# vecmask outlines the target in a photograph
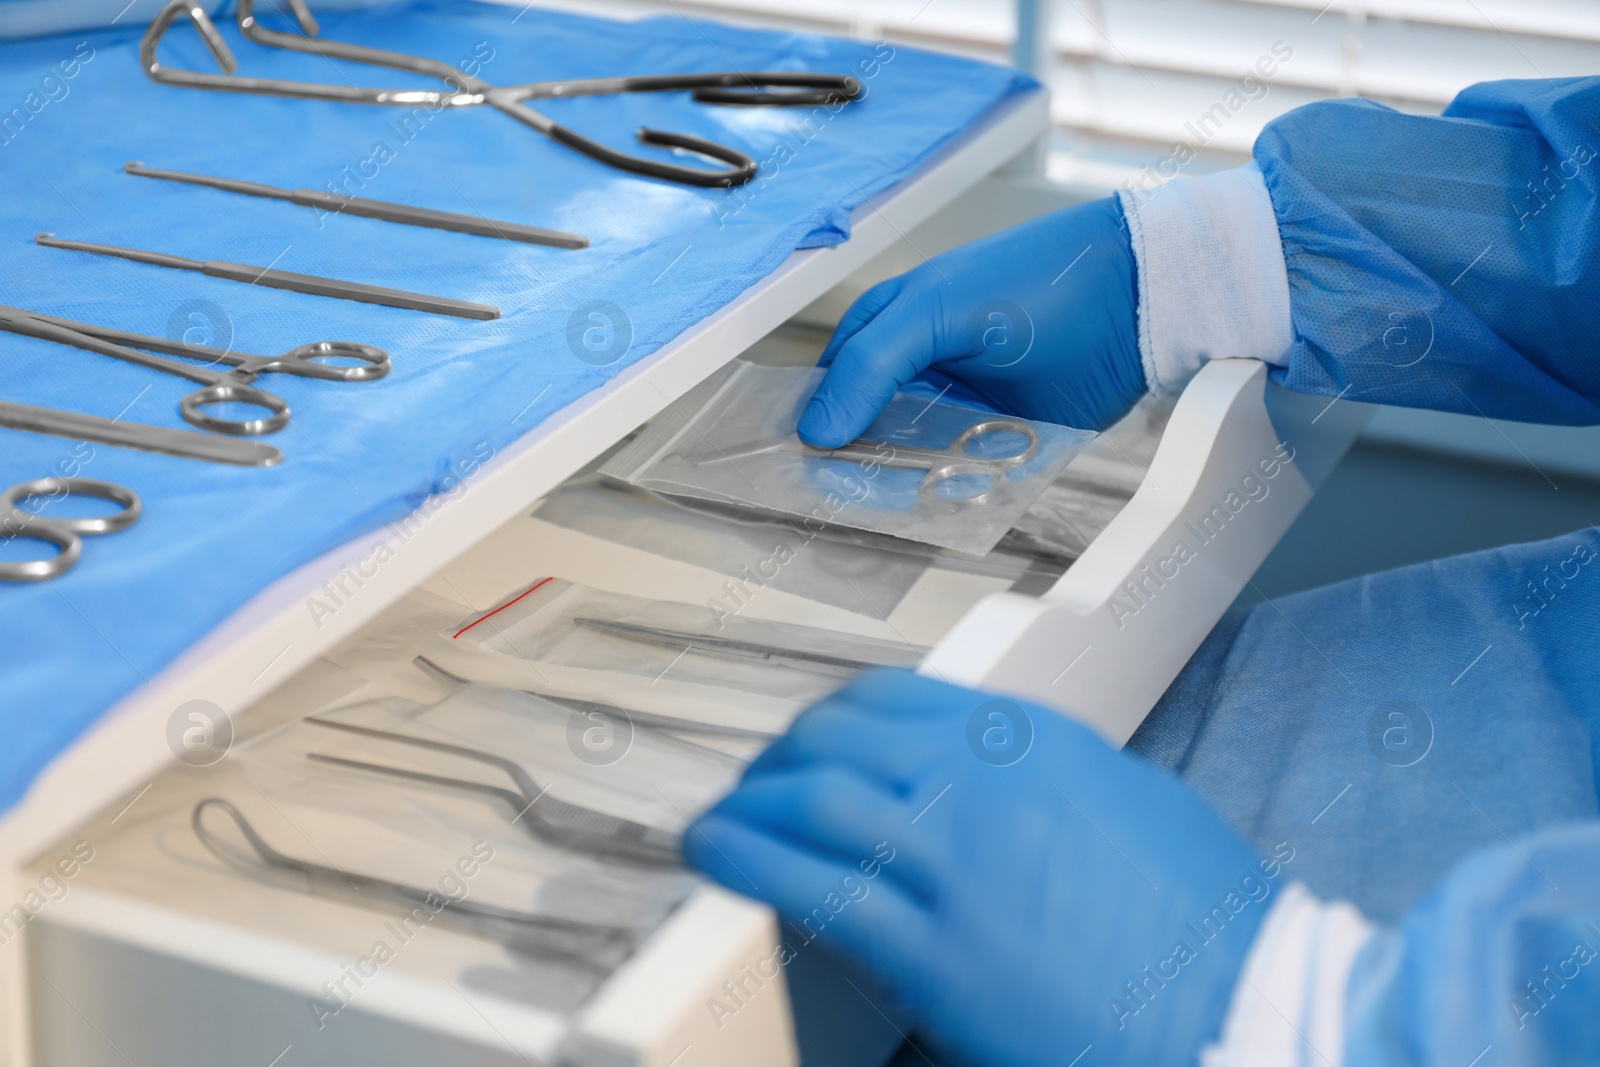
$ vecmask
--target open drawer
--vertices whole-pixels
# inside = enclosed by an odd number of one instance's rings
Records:
[[[396,700],[419,722],[439,702],[459,701],[465,673],[450,643],[497,614],[551,575],[613,594],[699,606],[727,597],[731,561],[699,566],[600,536],[553,505],[586,491],[580,480],[519,513],[232,719],[234,755],[202,767],[176,762],[55,838],[22,877],[45,901],[27,925],[25,979],[38,1064],[546,1064],[702,1067],[798,1064],[801,1034],[810,1064],[881,1064],[899,1036],[862,991],[841,977],[817,979],[805,934],[782,934],[768,910],[680,874],[648,889],[569,872],[540,884],[588,919],[642,906],[638,939],[602,964],[576,970],[452,920],[450,901],[431,913],[394,900],[373,905],[259,878],[207,851],[192,825],[198,802],[232,789],[261,793],[250,814],[276,848],[357,879],[361,864],[306,836],[296,816],[319,785],[270,793],[238,771],[314,712],[337,717]],[[1078,557],[1068,567],[929,565],[880,617],[759,586],[738,605],[741,618],[814,626],[870,641],[928,647],[923,671],[1031,699],[1085,718],[1116,743],[1125,741],[1349,445],[1364,414],[1359,406],[1297,396],[1270,386],[1258,363],[1210,363],[1175,402],[1147,402],[1073,461],[1056,488],[1101,498]],[[462,900],[495,902],[491,871],[516,851],[511,829],[483,851],[468,834],[413,881],[475,889]],[[653,782],[661,824],[676,828],[736,776],[737,763],[711,756],[682,793]],[[815,358],[816,336],[789,331],[756,346],[752,358],[788,359],[784,347]],[[809,991],[791,1006],[790,977],[810,966]],[[210,808],[208,836],[229,831],[225,812]]]

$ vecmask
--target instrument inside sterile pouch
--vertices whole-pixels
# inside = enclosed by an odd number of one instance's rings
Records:
[[[604,759],[573,741],[571,712],[528,695],[493,687],[465,685],[432,706],[390,697],[323,711],[248,743],[207,784],[209,794],[193,806],[189,828],[204,850],[233,870],[270,884],[383,910],[426,905],[432,894],[439,920],[560,968],[603,975],[624,959],[691,889],[695,879],[680,866],[679,843],[686,824],[732,786],[740,768],[646,731],[628,732]]]
[[[601,473],[664,494],[752,506],[817,524],[868,530],[976,555],[988,553],[1095,433],[995,414],[899,392],[859,440],[836,450],[820,450],[804,445],[794,433],[802,410],[825,373],[819,368],[768,367],[736,361],[654,420],[601,468]]]
[[[547,685],[575,669],[585,672],[630,675],[649,687],[668,681],[734,690],[781,700],[795,709],[822,697],[861,672],[880,666],[914,668],[928,651],[921,646],[740,615],[726,606],[654,601],[595,589],[552,577],[465,621],[451,636],[451,643],[520,663],[529,686]]]
[[[737,606],[759,589],[769,588],[880,620],[888,618],[930,566],[1017,583],[1032,583],[1036,575],[1048,585],[1061,575],[1077,553],[1069,555],[1042,541],[1008,533],[993,553],[979,558],[878,533],[837,526],[804,526],[798,519],[749,506],[660,494],[597,474],[573,479],[542,500],[532,515],[535,519],[669,559],[681,561],[728,576],[721,597],[728,606]]]
[[[678,671],[650,674],[529,659],[480,646],[471,625],[483,617],[457,601],[418,589],[401,599],[359,636],[328,651],[328,665],[377,687],[378,691],[431,704],[469,683],[510,688],[569,709],[630,723],[632,727],[668,731],[697,750],[713,749],[739,765],[755,757],[808,704],[803,695],[757,693],[678,676]]]

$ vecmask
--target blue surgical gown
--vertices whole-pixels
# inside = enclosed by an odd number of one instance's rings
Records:
[[[1296,846],[1298,874],[1320,897],[1349,899],[1382,926],[1359,955],[1347,989],[1346,1063],[1483,1067],[1499,1064],[1600,1065],[1600,528],[1416,566],[1283,598],[1229,615],[1213,632],[1129,745],[1178,772],[1261,848],[1287,840]],[[1295,344],[1275,378],[1296,391],[1546,423],[1600,423],[1600,78],[1486,83],[1463,92],[1440,118],[1410,116],[1361,100],[1322,103],[1292,111],[1266,128],[1255,148],[1284,243]]]

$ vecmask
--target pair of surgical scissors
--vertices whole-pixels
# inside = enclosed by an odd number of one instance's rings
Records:
[[[0,305],[0,330],[77,347],[201,383],[202,388],[182,398],[179,407],[184,420],[201,429],[237,436],[255,436],[276,432],[288,424],[291,409],[283,398],[252,386],[261,373],[283,373],[301,377],[348,382],[369,381],[385,377],[391,366],[390,356],[381,349],[351,342],[313,342],[277,356],[259,356],[173,341],[69,320]],[[253,419],[224,419],[204,412],[203,407],[224,403],[241,403],[271,411],[270,417]],[[209,360],[232,368],[224,371],[151,355],[138,349]],[[358,362],[344,365],[318,362],[327,359],[350,359]]]
[[[735,148],[690,135],[641,127],[636,135],[641,144],[686,151],[730,165],[720,171],[672,164],[619,152],[561,125],[528,105],[531,100],[643,92],[691,91],[700,103],[751,106],[836,106],[860,97],[862,84],[852,76],[803,72],[717,72],[549,81],[497,87],[440,60],[317,38],[320,29],[303,0],[288,0],[303,34],[286,33],[265,28],[253,14],[253,0],[239,0],[236,19],[244,37],[263,45],[425,75],[446,83],[447,90],[379,89],[235,76],[237,61],[200,4],[190,0],[171,0],[152,22],[141,43],[141,62],[151,79],[176,86],[330,101],[441,109],[486,105],[506,114],[562,144],[610,166],[633,173],[695,186],[728,187],[748,182],[758,171],[755,160]],[[224,75],[167,69],[157,59],[160,40],[178,17],[185,15],[194,23]]]
[[[41,540],[55,545],[59,551],[52,558],[22,562],[0,562],[0,581],[25,582],[43,581],[63,575],[75,565],[82,552],[82,537],[109,533],[125,529],[138,520],[142,510],[140,498],[130,490],[109,482],[79,477],[60,478],[48,477],[14,485],[0,494],[0,540],[23,538]],[[67,518],[52,518],[20,507],[22,502],[30,498],[60,499],[74,494],[107,500],[120,505],[120,510],[105,515]]]
[[[918,497],[929,503],[984,504],[1010,471],[1031,461],[1037,454],[1040,442],[1037,431],[1028,422],[1008,417],[984,418],[963,430],[949,446],[937,449],[861,439],[832,450],[811,448],[792,437],[754,443],[748,446],[719,450],[718,454],[697,460],[702,463],[730,462],[752,456],[787,453],[824,459],[848,460],[895,469],[925,470]],[[970,451],[973,444],[995,434],[1015,434],[1021,437],[1023,447],[1013,452],[996,456],[975,455]],[[990,480],[982,492],[947,494],[943,487],[957,478],[980,476]]]

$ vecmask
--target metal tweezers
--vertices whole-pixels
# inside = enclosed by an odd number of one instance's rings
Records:
[[[436,914],[516,949],[565,960],[603,971],[610,969],[610,960],[596,958],[628,951],[636,942],[636,934],[627,928],[535,914],[464,899],[447,898],[449,903]],[[443,895],[436,891],[296,859],[271,848],[233,803],[217,796],[200,800],[192,812],[191,825],[200,842],[223,862],[246,871],[253,868],[228,850],[204,824],[204,812],[217,807],[231,819],[262,865],[272,871],[303,876],[309,893],[369,903],[372,898],[397,901],[409,908],[422,906],[434,911],[429,902]]]
[[[517,762],[488,752],[379,729],[314,717],[305,723],[402,744],[472,760],[500,770],[515,782],[515,790],[474,781],[316,753],[307,754],[314,761],[489,796],[507,803],[515,812],[512,821],[541,842],[609,860],[650,867],[681,867],[681,840],[677,834],[545,796],[546,792]]]
[[[518,691],[581,714],[598,713],[612,719],[618,719],[662,733],[669,737],[673,734],[680,733],[745,741],[769,741],[779,737],[778,733],[751,728],[710,723],[656,713],[640,711],[598,701],[562,696],[539,690],[522,689]],[[450,671],[423,655],[418,655],[412,661],[423,670],[460,685],[479,684],[475,680]],[[692,745],[697,750],[730,759],[736,758],[706,746]]]
[[[574,618],[572,624],[624,640],[682,651],[688,649],[731,660],[747,662],[781,662],[831,677],[849,679],[862,672],[880,667],[881,663],[801,649],[789,649],[729,637],[685,632],[641,624],[587,617]]]

